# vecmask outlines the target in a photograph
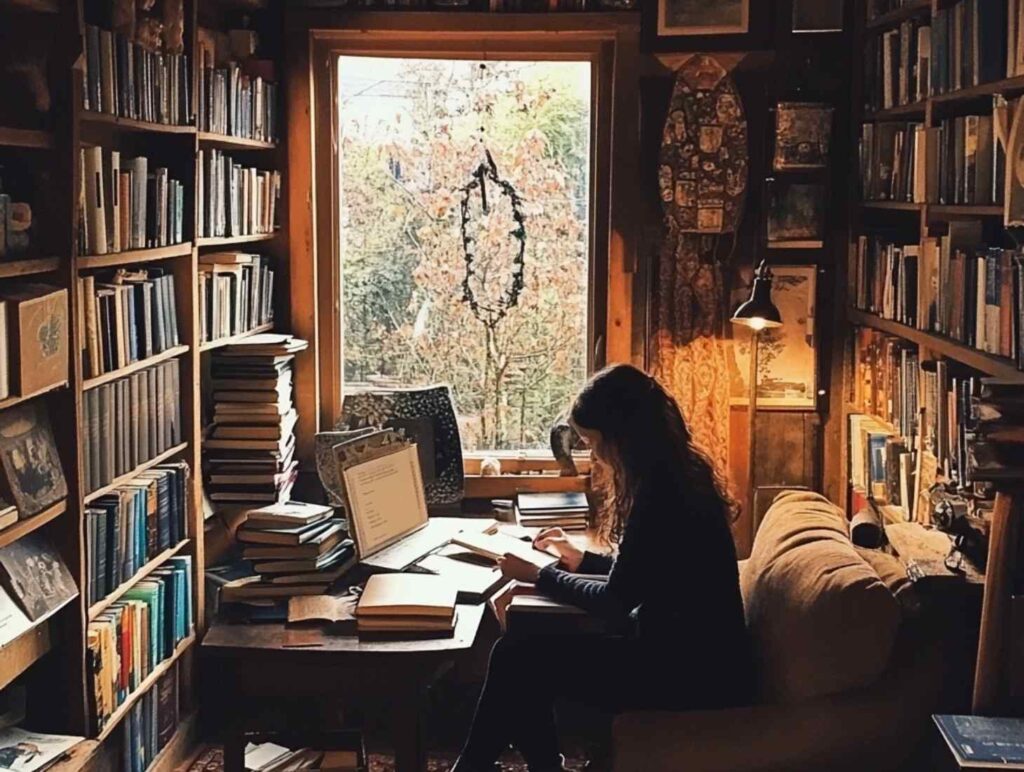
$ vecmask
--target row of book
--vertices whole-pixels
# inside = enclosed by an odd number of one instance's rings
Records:
[[[79,246],[83,254],[98,255],[128,250],[167,246],[186,241],[184,195],[184,184],[179,180],[171,178],[166,167],[150,168],[149,159],[143,156],[123,160],[119,151],[104,152],[100,146],[89,146],[81,150],[81,172],[82,182],[79,192]]]
[[[276,171],[264,171],[237,163],[217,149],[203,149],[198,153],[199,183],[197,193],[198,237],[233,237],[273,233],[278,221],[278,204],[281,192],[281,174]]]
[[[962,90],[1008,77],[1010,72],[1017,65],[1008,58],[1008,31],[1017,25],[1016,13],[1011,17],[1008,0],[960,0],[954,4],[938,8],[933,16],[930,30],[932,59],[932,93],[939,94]]]
[[[117,269],[114,273],[81,276],[79,280],[79,311],[85,333],[82,339],[84,370],[88,377],[99,376],[153,356],[179,345],[179,339],[174,275],[163,267]]]
[[[95,491],[181,443],[183,437],[181,408],[182,404],[179,361],[171,360],[141,370],[123,378],[100,385],[85,392],[84,409],[84,424],[87,440],[84,444],[84,472],[88,490]]]
[[[865,43],[864,60],[864,89],[865,111],[870,113],[919,102],[930,96],[931,56],[931,29],[918,20],[912,19],[903,22],[897,29],[888,30],[876,36],[868,37]]]
[[[269,257],[241,252],[202,253],[199,260],[198,294],[201,342],[212,341],[244,333],[273,321],[273,298],[274,274]]]
[[[297,475],[294,430],[298,417],[293,400],[293,363],[295,354],[308,346],[306,342],[284,334],[259,334],[214,351],[211,364],[213,413],[211,430],[203,446],[207,479],[206,489],[213,503],[223,506],[254,506],[285,501],[289,496]]]
[[[158,466],[139,474],[136,478],[91,502],[86,510],[86,551],[89,570],[88,574],[87,599],[90,606],[103,599],[135,575],[146,563],[182,541],[186,535],[190,471],[186,462],[175,462]]]
[[[172,125],[189,125],[192,117],[191,72],[189,57],[184,54],[153,51],[125,35],[92,25],[85,25],[85,81],[83,91],[84,109],[141,121]]]
[[[148,690],[130,710],[123,720],[122,747],[122,771],[127,772],[146,772],[160,753],[173,738],[181,719],[177,667],[176,665],[158,679],[154,687]]]
[[[924,140],[924,124],[887,122],[883,123],[867,123],[862,125],[858,151],[862,198],[866,201],[900,201],[923,202],[927,195],[927,170],[930,165]]]
[[[200,61],[199,102],[199,130],[203,131],[269,143],[276,143],[278,139],[278,86],[261,75],[252,73],[251,68],[265,66],[263,62],[240,64],[232,62],[221,68],[215,67],[203,57]]]
[[[192,556],[174,556],[128,590],[90,623],[87,632],[88,663],[92,686],[94,732],[100,733],[112,715],[141,685],[144,680],[161,664],[173,656],[178,646],[194,632],[194,617],[192,605],[193,569]]]
[[[1016,251],[982,245],[980,224],[972,221],[950,223],[948,235],[940,237],[927,237],[918,245],[898,245],[878,236],[864,236],[860,238],[850,266],[851,296],[855,307],[922,330],[947,337],[984,352],[1011,359],[1024,370],[1024,255]]]

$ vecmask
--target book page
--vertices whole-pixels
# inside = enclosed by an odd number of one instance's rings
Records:
[[[416,446],[410,445],[399,451],[350,467],[343,472],[351,510],[351,518],[360,558],[364,558],[415,530],[427,522],[428,517]]]

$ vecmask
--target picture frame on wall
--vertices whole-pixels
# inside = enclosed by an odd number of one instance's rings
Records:
[[[776,106],[775,135],[775,145],[773,167],[777,172],[827,169],[831,145],[832,123],[834,110],[830,105],[820,103],[782,102]]]
[[[824,246],[825,224],[826,186],[819,183],[793,183],[774,179],[768,187],[767,245],[769,249],[818,249]]]
[[[690,36],[744,34],[748,32],[750,27],[750,0],[655,0],[657,7],[657,35],[662,36]]]
[[[817,289],[817,265],[772,265],[773,281],[772,300],[779,309],[783,322],[781,327],[764,330],[759,341],[758,370],[758,409],[788,411],[815,411],[818,403],[818,382],[815,320]],[[734,406],[746,406],[749,402],[750,334],[738,331],[733,341],[733,358],[731,366],[730,404]],[[739,287],[736,294],[742,300],[749,296],[749,288]]]
[[[792,15],[792,32],[797,33],[818,33],[841,32],[843,28],[844,4],[843,0],[793,0]]]

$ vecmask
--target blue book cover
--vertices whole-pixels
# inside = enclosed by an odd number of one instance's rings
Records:
[[[932,717],[961,766],[969,767],[996,765],[1009,769],[1024,769],[1024,719],[965,716],[937,715]]]

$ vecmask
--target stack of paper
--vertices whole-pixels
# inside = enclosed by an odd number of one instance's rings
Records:
[[[294,430],[298,417],[293,401],[293,362],[295,353],[306,349],[307,343],[287,335],[265,334],[254,336],[216,351],[212,363],[214,409],[212,418],[213,428],[204,445],[210,498],[215,503],[240,505],[282,502],[289,497],[297,473]]]

